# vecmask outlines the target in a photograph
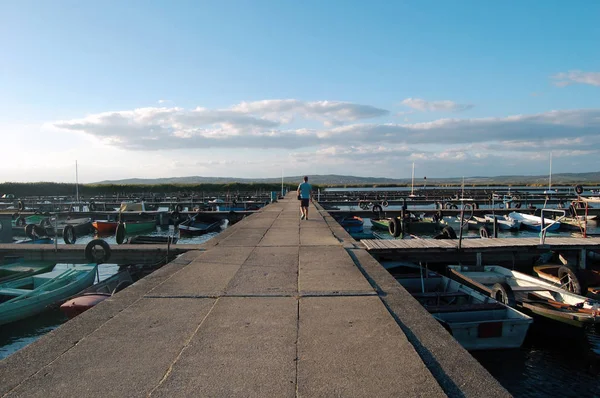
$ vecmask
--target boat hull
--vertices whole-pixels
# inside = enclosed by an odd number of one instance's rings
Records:
[[[111,234],[115,232],[118,225],[118,222],[109,221],[103,220],[97,220],[92,223],[92,225],[99,235],[100,234]]]

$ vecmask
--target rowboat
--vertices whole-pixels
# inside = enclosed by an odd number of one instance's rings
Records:
[[[522,227],[533,231],[540,232],[542,223],[542,218],[537,216],[523,213],[515,212],[509,213],[509,217],[520,222]],[[557,231],[560,227],[560,222],[550,219],[544,218],[544,226],[547,227],[545,231]]]
[[[0,265],[0,283],[6,282],[10,280],[15,280],[23,277],[30,276],[51,271],[55,267],[55,262],[45,262],[23,261],[18,261],[10,264]]]
[[[490,297],[476,291],[456,281],[433,272],[420,270],[412,274],[395,274],[396,280],[440,322],[465,349],[472,350],[517,348],[522,345],[532,320],[532,318]]]
[[[391,219],[387,218],[385,219],[371,219],[372,227],[372,229],[383,230],[387,231],[389,228],[390,220]]]
[[[572,293],[585,296],[589,293],[596,294],[600,285],[600,269],[589,266],[585,269],[574,269],[565,265],[553,264],[538,265],[533,267],[534,272],[538,275],[538,277],[547,281]]]
[[[92,223],[92,225],[99,235],[100,234],[111,234],[115,232],[118,225],[118,221],[101,220],[97,220]]]
[[[222,220],[214,217],[206,216],[202,216],[198,214],[179,224],[178,228],[181,236],[185,235],[189,236],[196,235],[200,235],[219,230],[221,226]]]
[[[60,306],[61,311],[71,319],[110,297],[126,287],[134,283],[134,281],[128,269],[123,269],[110,277],[99,283],[91,286],[77,294],[77,296],[67,301]]]
[[[348,216],[339,221],[340,224],[347,232],[352,233],[358,233],[363,232],[363,219],[357,216]]]
[[[489,222],[493,223],[495,219],[499,229],[504,231],[509,230],[519,230],[521,226],[521,221],[508,216],[504,216],[493,214],[485,214],[484,219]]]
[[[586,324],[600,324],[600,302],[578,295],[569,292],[541,279],[499,266],[487,266],[475,267],[452,265],[447,267],[454,278],[506,304],[531,314],[578,327],[582,327]]]
[[[89,264],[87,265],[76,265],[70,268],[56,270],[7,282],[0,284],[0,325],[12,322],[32,316],[44,311],[47,307],[58,303],[92,285],[97,271],[97,264]]]
[[[156,229],[156,220],[148,220],[146,221],[128,221],[124,223],[125,233],[128,235],[132,235],[141,232]]]

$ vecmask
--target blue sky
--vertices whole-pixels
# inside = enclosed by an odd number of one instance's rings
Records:
[[[75,159],[79,164],[81,182],[133,177],[206,176],[257,177],[310,174],[345,174],[388,177],[410,177],[412,161],[416,164],[415,174],[440,177],[547,173],[549,154],[553,152],[553,172],[599,171],[600,134],[600,3],[585,1],[408,1],[398,2],[322,1],[232,1],[228,2],[168,1],[85,2],[73,1],[0,1],[0,121],[5,163],[0,169],[0,181],[73,180]]]

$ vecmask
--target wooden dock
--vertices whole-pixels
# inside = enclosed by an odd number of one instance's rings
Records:
[[[269,205],[200,246],[204,251],[190,250],[174,261],[0,362],[0,397],[97,397],[116,396],[139,397],[402,397],[509,397],[508,392],[434,320],[426,310],[326,212],[311,206],[308,220],[299,220],[298,202],[293,193],[278,203]]]
[[[450,262],[458,260],[477,261],[477,256],[487,255],[487,260],[503,262],[526,262],[542,253],[550,251],[575,253],[583,258],[583,265],[580,258],[580,266],[585,266],[586,251],[600,251],[600,238],[550,237],[546,237],[544,244],[540,244],[540,238],[499,238],[489,239],[473,238],[464,239],[460,242],[456,239],[449,240],[425,239],[394,239],[384,240],[368,239],[360,241],[364,248],[371,254],[377,258],[386,258],[401,259],[409,261]]]

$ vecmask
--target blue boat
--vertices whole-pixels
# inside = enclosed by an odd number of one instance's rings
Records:
[[[355,233],[359,233],[363,232],[363,219],[357,216],[348,216],[350,217],[346,217],[339,221],[340,225],[348,232],[352,234]]]
[[[527,214],[515,212],[510,212],[509,217],[513,219],[521,222],[521,227],[533,231],[540,232],[542,227],[542,218],[538,216]],[[548,232],[555,231],[560,228],[560,222],[550,219],[544,217],[544,226]]]

